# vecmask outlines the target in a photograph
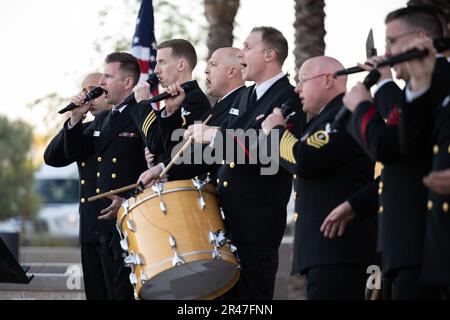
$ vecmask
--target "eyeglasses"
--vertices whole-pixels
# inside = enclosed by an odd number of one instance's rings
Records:
[[[386,48],[388,48],[392,47],[392,45],[396,43],[398,39],[399,39],[406,36],[410,35],[417,32],[415,30],[393,37],[387,37],[385,41]]]
[[[299,78],[298,84],[302,86],[308,81],[313,79],[318,78],[320,77],[329,75],[329,73],[322,73],[324,74],[320,74],[312,77],[306,78]]]

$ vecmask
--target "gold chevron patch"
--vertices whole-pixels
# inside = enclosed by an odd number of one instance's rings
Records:
[[[291,163],[296,164],[296,161],[294,153],[294,147],[298,140],[296,137],[287,130],[286,129],[280,141],[280,156],[285,160]]]
[[[144,121],[142,128],[142,132],[144,133],[145,137],[147,137],[147,134],[149,129],[151,125],[154,121],[156,118],[155,112],[152,110],[147,116],[145,120]]]
[[[325,145],[329,142],[329,135],[326,131],[322,130],[315,132],[314,134],[307,139],[307,145],[308,145],[317,149],[319,149]]]

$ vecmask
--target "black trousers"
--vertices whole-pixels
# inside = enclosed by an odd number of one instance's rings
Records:
[[[112,284],[109,280],[108,275],[108,269],[113,263],[109,257],[109,255],[102,252],[103,247],[98,244],[81,244],[81,255],[85,292],[87,300],[106,300],[111,299],[112,289]]]
[[[308,300],[364,300],[365,294],[366,282],[369,276],[366,272],[367,267],[362,265],[322,265],[309,268],[307,274],[308,283],[307,288]]]
[[[86,296],[88,300],[95,299],[128,300],[134,299],[133,288],[129,280],[130,268],[126,267],[123,262],[124,254],[120,246],[120,238],[118,232],[106,233],[99,234],[100,244],[91,246],[82,245],[82,255],[83,271],[85,283]]]
[[[274,249],[264,249],[248,246],[250,247],[238,246],[238,254],[240,261],[241,269],[240,278],[233,288],[232,288],[221,297],[221,299],[228,300],[269,300],[273,299],[276,275],[278,267],[278,248]]]
[[[414,267],[400,268],[390,272],[385,277],[390,278],[392,290],[391,293],[391,300],[417,300],[423,298],[423,291],[421,286],[419,283],[419,279],[421,270],[421,266],[412,266]]]

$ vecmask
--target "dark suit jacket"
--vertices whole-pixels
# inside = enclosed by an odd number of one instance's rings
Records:
[[[450,169],[450,66],[448,62],[441,58],[437,62],[435,71],[430,89],[422,96],[408,103],[403,99],[401,124],[402,128],[402,146],[406,152],[416,155],[427,154],[432,154],[432,165],[430,171]],[[427,223],[421,281],[426,284],[441,286],[450,286],[450,216],[449,211],[450,195],[440,195],[429,189],[427,205]]]
[[[76,161],[78,167],[80,186],[80,198],[79,211],[80,215],[79,234],[79,240],[81,244],[95,244],[99,242],[98,235],[92,231],[98,229],[97,225],[101,225],[104,222],[97,219],[97,214],[99,210],[97,202],[87,202],[86,199],[90,196],[95,193],[95,186],[97,167],[97,162],[94,156],[89,156],[83,159],[78,160],[74,158],[71,159],[66,157],[64,150],[64,131],[63,129],[51,140],[44,153],[44,160],[46,164],[56,167],[64,167]],[[83,123],[83,131],[91,124],[90,123]]]
[[[96,118],[87,129],[83,131],[83,125],[79,123],[69,130],[66,123],[64,127],[64,144],[66,156],[70,158],[81,159],[85,159],[86,157],[93,156],[97,162],[97,171],[95,181],[95,193],[88,196],[105,192],[131,184],[136,183],[140,174],[148,168],[144,156],[144,144],[139,131],[130,115],[130,104],[111,123],[111,111],[106,111],[97,116]],[[105,223],[97,226],[99,232],[115,232],[115,220],[110,220]],[[112,201],[106,198],[97,201],[99,210],[108,207]],[[123,193],[118,196],[127,196],[128,194]]]
[[[156,155],[155,159],[155,163],[163,161],[170,157],[171,151],[177,141],[171,141],[172,132],[179,128],[186,128],[200,118],[203,113],[210,109],[211,106],[207,97],[200,88],[195,80],[192,81],[194,88],[192,91],[188,92],[180,107],[175,113],[168,117],[161,117],[163,110],[159,111],[155,111],[147,101],[142,101],[131,108],[131,114],[136,124],[141,131],[143,135],[146,145],[151,153]]]
[[[342,95],[339,95],[330,102],[320,114],[310,120],[301,139],[297,139],[283,128],[278,126],[281,131],[280,149],[281,163],[284,167],[296,174],[297,192],[296,207],[297,218],[294,242],[294,252],[293,273],[304,272],[311,267],[327,264],[373,264],[375,257],[375,231],[376,225],[375,216],[368,219],[354,219],[348,223],[343,236],[331,239],[325,238],[320,231],[321,224],[331,211],[336,207],[373,180],[373,163],[341,124],[334,131],[328,132],[329,126],[333,121],[336,114],[342,106]]]
[[[194,144],[189,150],[185,152],[183,158],[190,158],[190,164],[184,164],[174,165],[169,172],[168,175],[169,180],[173,180],[188,179],[197,176],[202,176],[202,180],[207,172],[210,174],[210,178],[214,184],[216,180],[216,172],[220,165],[221,164],[207,164],[203,162],[200,164],[195,164],[194,153],[203,153],[207,148],[214,156],[214,151],[207,146],[198,144]],[[211,114],[211,117],[208,122],[208,125],[212,127],[221,127],[221,126],[228,116],[230,109],[234,104],[236,98],[245,87],[240,87],[218,102],[211,108],[203,113],[198,120],[204,122]],[[167,166],[171,159],[168,159],[163,162]],[[174,148],[173,151],[176,152],[177,148]],[[182,142],[181,144],[178,146],[182,146]]]
[[[275,175],[261,175],[261,169],[268,166],[263,165],[258,161],[254,164],[249,164],[249,156],[255,148],[249,141],[240,141],[241,144],[235,143],[235,150],[234,154],[227,153],[226,145],[227,141],[235,142],[240,139],[238,133],[226,131],[230,129],[241,130],[253,129],[260,130],[262,119],[256,120],[260,115],[266,116],[272,113],[273,108],[281,106],[285,102],[291,99],[295,112],[288,120],[288,125],[295,136],[299,136],[305,122],[305,115],[302,111],[300,101],[287,77],[283,77],[273,84],[259,100],[253,105],[248,105],[248,100],[253,90],[253,86],[243,89],[232,105],[228,116],[214,142],[214,147],[223,150],[224,160],[217,172],[217,180],[220,203],[224,211],[227,230],[237,247],[242,246],[269,250],[279,248],[286,224],[286,208],[292,188],[291,174],[280,167]],[[236,160],[243,157],[247,162],[243,165]]]
[[[359,105],[349,121],[348,130],[372,159],[382,162],[383,167],[377,189],[372,189],[373,197],[378,197],[379,205],[379,217],[378,250],[382,252],[383,271],[387,273],[396,269],[420,265],[422,260],[426,218],[426,189],[421,180],[429,168],[430,157],[408,157],[402,154],[399,139],[399,124],[400,118],[399,107],[402,91],[393,81],[382,86],[375,94],[374,103],[364,102]]]

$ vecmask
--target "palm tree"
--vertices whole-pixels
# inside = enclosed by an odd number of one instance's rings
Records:
[[[295,32],[295,47],[294,52],[296,67],[296,80],[298,80],[298,70],[305,60],[312,57],[324,54],[325,46],[324,37],[326,33],[324,25],[325,11],[324,13],[325,0],[295,0],[295,16],[296,16],[294,24]]]
[[[234,19],[239,6],[239,0],[204,0],[205,11],[205,15],[209,24],[209,29],[207,41],[208,51],[209,49],[208,59],[216,49],[223,47],[232,46],[233,42],[233,37]]]

